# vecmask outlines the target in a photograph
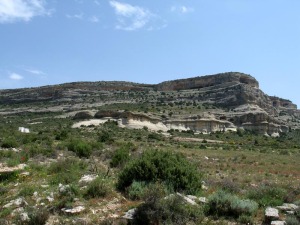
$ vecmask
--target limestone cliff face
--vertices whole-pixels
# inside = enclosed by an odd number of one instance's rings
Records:
[[[269,113],[274,113],[272,102],[269,97],[259,89],[259,84],[257,80],[251,76],[246,74],[233,72],[224,73],[213,75],[177,80],[164,82],[156,85],[155,89],[162,91],[176,91],[192,89],[197,89],[197,96],[195,100],[206,102],[211,102],[221,107],[235,107],[240,105],[249,104],[255,104],[266,110]]]
[[[95,114],[95,118],[103,119],[104,118],[110,118],[114,119],[118,121],[120,125],[135,128],[143,128],[143,126],[150,128],[148,129],[167,131],[171,129],[185,130],[192,130],[195,132],[209,133],[218,131],[237,130],[233,123],[225,120],[220,120],[213,118],[190,119],[172,120],[164,120],[157,118],[152,117],[141,113],[123,112],[105,111],[100,111]]]
[[[224,73],[213,75],[204,76],[192,78],[176,80],[163,82],[157,85],[156,86],[155,88],[160,91],[172,91],[192,89],[199,89],[207,87],[212,87],[218,85],[223,85],[227,83],[231,83],[229,84],[236,83],[246,84],[254,88],[259,88],[259,84],[256,80],[256,79],[248,75],[241,73],[234,72],[230,72],[228,73]]]
[[[175,120],[167,121],[165,122],[168,128],[170,129],[189,130],[193,130],[194,132],[207,133],[215,132],[219,131],[236,130],[236,128],[232,123],[228,121],[224,121],[210,118],[203,118],[205,119],[195,120]]]
[[[290,100],[284,99],[277,97],[269,96],[271,97],[269,97],[272,102],[273,107],[278,108],[293,109],[297,109],[297,105],[292,103]]]
[[[171,129],[178,127],[186,129],[190,129],[201,132],[208,132],[219,131],[229,129],[233,126],[259,131],[259,133],[266,133],[270,134],[285,130],[289,127],[294,128],[300,128],[300,112],[295,104],[288,100],[276,97],[271,97],[260,90],[258,81],[250,75],[236,72],[230,72],[218,74],[163,82],[155,85],[141,84],[129,82],[116,81],[106,82],[80,82],[34,88],[28,88],[9,90],[0,90],[0,114],[6,113],[1,106],[5,104],[9,106],[14,105],[23,107],[16,110],[15,112],[41,110],[39,105],[47,105],[43,111],[73,111],[85,108],[89,108],[101,106],[106,104],[121,103],[127,103],[132,104],[144,102],[149,102],[154,105],[162,104],[169,105],[176,105],[189,103],[200,106],[206,104],[215,106],[209,111],[215,118],[204,118],[191,120],[180,118],[171,122],[157,118],[149,117],[140,113],[113,111],[103,111],[96,114],[96,118],[110,117],[124,120],[124,122],[132,120],[157,124],[163,122],[165,126]],[[224,112],[218,112],[214,111],[215,107]],[[254,112],[251,108],[255,108]]]

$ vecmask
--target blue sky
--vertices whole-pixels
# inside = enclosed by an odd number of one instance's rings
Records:
[[[38,86],[77,81],[121,80],[145,83],[157,83],[162,81],[232,71],[244,72],[253,76],[260,82],[262,90],[268,94],[287,98],[300,105],[299,85],[300,79],[300,0],[146,0],[7,0],[0,0],[0,89]]]

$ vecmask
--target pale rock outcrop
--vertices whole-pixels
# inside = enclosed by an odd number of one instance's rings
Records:
[[[84,211],[85,209],[85,207],[83,206],[79,206],[69,209],[64,209],[66,208],[60,209],[64,212],[70,214],[78,214]]]
[[[265,217],[267,221],[274,221],[279,219],[279,213],[278,209],[270,207],[267,207],[265,211]]]
[[[273,221],[272,220],[271,225],[286,225],[286,222],[284,221]]]
[[[133,220],[134,215],[136,211],[136,208],[135,208],[128,210],[122,218],[129,220]]]

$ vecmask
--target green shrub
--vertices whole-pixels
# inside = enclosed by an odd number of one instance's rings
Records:
[[[286,190],[277,187],[271,186],[262,185],[257,188],[253,189],[249,191],[247,197],[250,199],[257,201],[257,202],[261,207],[274,206],[282,205],[284,201],[284,199],[286,195]]]
[[[86,163],[78,159],[69,158],[69,159],[60,160],[56,162],[53,162],[48,168],[48,174],[52,175],[51,179],[50,177],[50,182],[53,184],[58,184],[60,183],[65,184],[69,184],[75,182],[77,182],[87,167]]]
[[[218,191],[209,197],[207,207],[207,211],[209,215],[213,215],[219,217],[224,216],[237,218],[241,216],[242,215],[251,216],[256,213],[258,209],[258,205],[257,203],[253,201],[248,199],[244,200],[240,199],[235,195],[222,191]]]
[[[29,220],[27,221],[23,221],[19,218],[17,216],[16,224],[19,225],[45,225],[50,215],[50,214],[46,209],[42,208],[27,208]]]
[[[294,216],[292,215],[288,215],[286,218],[286,225],[300,225],[300,221]]]
[[[298,203],[298,207],[295,211],[295,215],[296,217],[300,222],[300,206]]]
[[[4,195],[5,194],[9,191],[8,187],[4,186],[1,184],[0,187],[0,196]]]
[[[102,130],[99,134],[98,132],[98,138],[99,142],[104,143],[113,143],[114,141],[114,140],[111,133],[105,130],[103,132]]]
[[[55,140],[63,140],[67,139],[67,138],[69,135],[70,131],[64,130],[61,131],[56,133],[55,138]]]
[[[59,191],[59,194],[57,198],[55,198],[55,201],[50,209],[53,211],[55,211],[61,213],[61,209],[64,208],[68,208],[72,207],[72,203],[74,202],[75,198],[80,196],[80,190],[78,186],[76,185],[71,185],[73,184],[65,186],[65,190],[63,192]]]
[[[113,167],[123,166],[127,161],[128,163],[129,158],[129,154],[130,152],[128,147],[124,146],[125,147],[122,147],[116,150],[112,157],[112,159],[110,163],[110,166]]]
[[[11,137],[7,138],[5,138],[2,143],[1,146],[3,148],[14,148],[18,147],[18,144],[15,138]]]
[[[13,171],[11,172],[1,172],[0,175],[0,180],[1,184],[3,182],[9,182],[13,181],[17,179],[19,174],[19,171]]]
[[[152,134],[151,132],[148,136],[148,140],[157,140],[158,141],[163,140],[163,136],[160,134],[152,132]]]
[[[87,187],[86,191],[85,196],[91,198],[105,197],[110,193],[112,189],[108,180],[101,177],[98,177],[90,183]]]
[[[29,157],[33,157],[39,155],[50,156],[54,154],[54,151],[51,146],[47,146],[47,145],[42,146],[38,144],[34,143],[35,144],[30,144],[26,146],[27,151],[26,152],[28,156]]]
[[[2,208],[0,212],[0,219],[1,217],[0,222],[0,224],[9,224],[8,221],[7,221],[3,219],[2,221],[2,218],[4,218],[8,216],[12,213],[12,209],[10,208]]]
[[[241,224],[253,225],[254,224],[253,217],[252,217],[248,215],[243,215],[239,216],[239,217],[237,221]]]
[[[176,191],[184,191],[188,193],[195,193],[199,191],[201,187],[201,175],[193,165],[180,154],[169,152],[160,151],[154,150],[156,151],[148,151],[144,152],[142,156],[138,159],[133,161],[127,165],[119,175],[117,184],[117,188],[123,191],[132,184],[133,181],[144,181],[149,183],[159,181],[166,183],[166,185]]]
[[[203,220],[203,211],[201,207],[197,205],[194,206],[190,205],[183,200],[183,198],[177,195],[171,195],[166,198],[164,188],[161,184],[156,183],[151,185],[147,190],[147,192],[144,197],[144,203],[138,206],[134,214],[133,224],[141,225],[156,224],[188,224],[192,222],[198,224]]]
[[[32,196],[36,189],[35,187],[29,185],[25,185],[19,192],[18,195],[21,196],[25,197],[30,196]]]
[[[146,188],[147,187],[145,182],[140,182],[134,181],[128,188],[127,190],[128,196],[131,200],[138,200],[142,199],[143,196],[145,192]]]
[[[71,151],[75,152],[78,157],[89,157],[91,155],[92,151],[92,147],[89,143],[82,140],[72,140],[68,143],[67,147],[69,151]]]

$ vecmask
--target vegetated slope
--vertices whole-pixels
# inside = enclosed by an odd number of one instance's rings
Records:
[[[168,82],[156,85],[143,85],[130,83],[110,82],[81,83],[60,85],[71,88],[59,88],[62,97],[44,101],[32,89],[4,90],[6,100],[14,93],[22,97],[21,91],[28,91],[27,96],[36,95],[36,101],[14,101],[15,97],[0,106],[0,224],[126,224],[125,213],[129,210],[135,219],[127,224],[260,224],[270,219],[264,217],[265,208],[280,206],[284,203],[294,203],[293,208],[300,206],[300,166],[299,162],[300,150],[300,130],[290,130],[275,138],[266,137],[255,132],[238,129],[242,127],[260,132],[281,131],[288,125],[297,128],[296,108],[289,101],[269,97],[259,90],[256,80],[248,75],[227,73],[214,76],[200,77]],[[300,221],[299,210],[292,209],[295,215],[285,216],[285,212],[279,212],[280,220],[296,224]],[[215,85],[199,86],[203,79],[213,80]],[[151,126],[167,129],[153,132]],[[91,122],[95,120],[106,122],[95,125]],[[41,87],[46,89],[51,92],[51,87]],[[25,128],[31,133],[22,133]],[[129,129],[138,127],[142,129]]]
[[[0,104],[4,105],[15,106],[13,111],[9,106],[7,111],[2,110],[2,115],[6,112],[11,112],[34,111],[34,107],[41,105],[35,110],[44,111],[59,111],[66,110],[71,111],[100,106],[104,104],[119,103],[135,103],[146,102],[155,104],[159,103],[172,104],[191,103],[195,105],[201,105],[205,104],[214,106],[220,110],[211,109],[204,114],[193,116],[200,116],[204,124],[207,121],[212,121],[208,128],[195,129],[201,132],[205,130],[208,132],[241,127],[245,129],[252,130],[263,134],[276,135],[281,132],[287,132],[289,128],[298,128],[300,115],[300,111],[297,110],[297,106],[290,101],[281,98],[269,96],[259,89],[259,82],[253,77],[246,74],[235,72],[230,72],[213,75],[203,76],[191,78],[168,81],[153,85],[141,84],[129,82],[116,81],[108,82],[79,82],[33,88],[6,90],[0,90]],[[186,115],[176,118],[179,122],[186,119]],[[193,125],[188,127],[192,130]]]

